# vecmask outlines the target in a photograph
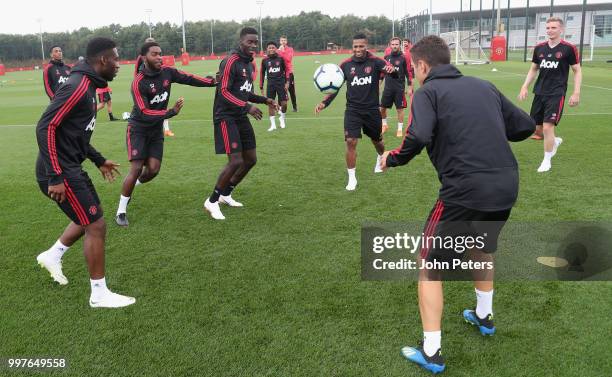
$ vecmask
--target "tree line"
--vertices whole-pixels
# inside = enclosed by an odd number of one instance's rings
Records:
[[[327,43],[333,43],[346,48],[350,47],[352,36],[360,30],[369,36],[371,45],[385,45],[392,36],[392,21],[384,16],[372,16],[365,18],[349,15],[338,17],[331,17],[320,12],[303,12],[298,15],[274,18],[268,17],[262,18],[263,41],[277,40],[282,35],[287,35],[290,44],[297,50],[313,51],[326,49]],[[144,22],[128,26],[113,24],[95,29],[83,28],[69,32],[51,33],[43,33],[45,60],[48,59],[48,50],[50,46],[56,44],[62,47],[66,61],[73,61],[84,54],[87,41],[94,36],[102,36],[112,38],[117,42],[121,57],[127,59],[133,59],[137,56],[139,48],[149,35],[149,25]],[[193,55],[208,55],[212,52],[218,55],[228,52],[237,45],[240,29],[245,26],[252,26],[259,30],[259,19],[253,18],[242,22],[228,21],[201,21],[185,23],[187,51]],[[0,34],[0,60],[9,65],[21,62],[39,62],[42,56],[40,38],[38,34],[19,35],[7,34]],[[183,43],[181,26],[166,22],[151,25],[152,35],[160,44],[165,55],[180,55]]]

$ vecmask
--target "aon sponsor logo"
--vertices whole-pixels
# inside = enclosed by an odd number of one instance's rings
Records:
[[[68,79],[68,77],[62,76],[60,76],[58,80],[58,83],[61,84],[65,83]]]
[[[163,92],[163,93],[156,95],[150,102],[150,104],[161,103],[166,101],[168,97],[168,92]]]
[[[559,62],[548,61],[543,59],[541,62],[539,67],[542,68],[558,68]]]
[[[96,118],[95,116],[94,116],[89,123],[85,129],[85,131],[91,131],[93,132],[95,128]]]
[[[252,82],[251,84],[248,80],[240,87],[240,91],[244,91],[251,92],[253,87]]]
[[[363,78],[355,77],[351,83],[351,86],[355,86],[356,85],[360,86],[364,85],[368,85],[372,84],[372,76],[369,76],[365,77],[361,77]]]
[[[269,73],[279,73],[280,71],[280,67],[272,67],[269,69]]]

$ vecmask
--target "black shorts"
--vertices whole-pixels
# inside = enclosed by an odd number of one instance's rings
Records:
[[[65,178],[64,181],[66,199],[61,203],[57,203],[61,210],[75,223],[82,226],[86,226],[94,222],[103,217],[103,211],[100,205],[100,200],[93,184],[86,173],[82,172],[80,176]],[[39,187],[41,191],[45,196],[49,197],[48,192],[48,181],[38,181]]]
[[[534,120],[537,125],[541,125],[544,123],[551,123],[557,126],[561,119],[564,106],[565,96],[559,95],[550,96],[542,95],[535,95],[532,105],[530,115]]]
[[[161,161],[163,156],[163,149],[164,139],[163,128],[161,125],[157,125],[149,127],[137,126],[128,123],[126,135],[126,142],[129,161],[136,160],[145,160],[150,157],[155,158]]]
[[[256,148],[256,140],[254,130],[248,118],[246,116],[235,119],[228,118],[214,121],[214,128],[215,150],[217,154],[231,154]]]
[[[391,89],[384,88],[381,100],[381,107],[389,109],[395,104],[396,109],[403,109],[407,107],[407,101],[404,89],[399,88]]]
[[[287,92],[285,89],[285,85],[282,83],[269,83],[268,81],[267,88],[267,98],[276,99],[278,96],[278,102],[282,102],[287,101],[288,97]]]
[[[494,253],[497,248],[498,237],[510,214],[511,208],[499,211],[485,212],[443,202],[438,200],[429,215],[423,231],[425,241],[420,254],[421,258],[428,261],[449,261],[457,258],[461,259],[468,249],[477,249],[486,253]],[[468,245],[468,237],[474,239],[472,246]],[[435,237],[428,241],[426,237]],[[478,242],[477,237],[481,237]]]
[[[98,93],[98,102],[101,103],[107,102],[111,101],[111,96],[110,92],[105,92],[101,93]]]
[[[345,111],[344,122],[344,128],[345,140],[348,138],[361,138],[362,134],[361,131],[374,141],[378,141],[382,140],[382,119],[379,109],[365,110],[348,109]]]

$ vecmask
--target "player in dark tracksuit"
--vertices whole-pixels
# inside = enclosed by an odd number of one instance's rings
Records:
[[[423,232],[424,237],[484,237],[484,246],[471,251],[480,261],[493,263],[492,254],[496,249],[498,236],[517,198],[519,185],[518,165],[508,142],[524,140],[532,134],[535,128],[534,121],[499,92],[493,84],[477,78],[463,76],[450,62],[450,52],[445,42],[437,36],[428,36],[416,43],[411,50],[416,77],[422,87],[414,93],[411,108],[411,120],[402,144],[395,150],[384,153],[383,168],[405,165],[425,148],[442,184],[439,193],[439,198],[429,216]],[[440,350],[443,295],[439,271],[426,269],[419,271],[419,305],[424,332],[424,344],[420,347],[403,347],[402,354],[408,359],[435,373],[444,370],[445,366]],[[475,280],[477,299],[476,310],[465,310],[463,314],[466,321],[477,326],[482,334],[492,335],[495,330],[492,319],[493,269],[480,272]],[[449,261],[463,256],[453,250],[425,243],[420,253],[417,265],[421,265],[421,261]]]
[[[363,34],[356,34],[353,39],[353,56],[339,64],[343,72],[347,86],[347,99],[344,120],[344,132],[347,149],[346,158],[348,177],[348,183],[345,189],[350,191],[355,190],[357,183],[355,172],[356,162],[356,147],[362,131],[370,138],[378,154],[377,160],[374,171],[375,173],[382,172],[379,167],[381,155],[384,151],[384,144],[382,138],[382,132],[379,96],[379,82],[386,73],[397,78],[397,73],[392,66],[385,61],[373,55],[367,51],[367,37]],[[328,96],[314,108],[317,115],[324,109],[329,106],[339,93],[337,92]]]
[[[134,78],[144,67],[144,58],[143,56],[139,54],[136,60],[134,67]],[[176,135],[173,132],[170,128],[169,121],[168,119],[167,119],[163,120],[164,136],[172,137]],[[155,42],[155,39],[151,37],[145,39],[145,43],[151,42]]]
[[[263,96],[263,90],[264,82],[267,76],[267,84],[266,97],[273,99],[277,99],[281,107],[279,118],[280,128],[285,128],[285,117],[287,110],[288,93],[289,83],[289,73],[286,68],[285,61],[277,52],[278,45],[274,42],[268,42],[266,47],[267,51],[267,56],[262,60],[260,70],[260,91]],[[269,111],[271,125],[268,131],[272,131],[276,129],[275,119],[276,109],[270,106]]]
[[[49,271],[54,280],[61,284],[69,283],[61,270],[61,258],[68,248],[84,235],[84,252],[88,265],[91,283],[90,307],[120,307],[129,305],[135,302],[134,298],[118,295],[110,291],[106,286],[104,269],[104,249],[106,229],[100,200],[90,178],[82,168],[83,161],[87,158],[93,161],[102,173],[104,178],[110,181],[114,180],[118,165],[104,158],[90,143],[96,120],[96,88],[107,87],[107,81],[113,80],[119,69],[117,48],[113,41],[106,38],[93,38],[87,45],[87,60],[76,65],[66,83],[59,88],[38,123],[36,133],[39,149],[39,154],[36,165],[36,174],[39,186],[43,194],[56,201],[64,213],[70,218],[71,222],[53,247],[39,255],[37,259],[38,263]]]
[[[242,207],[242,204],[234,200],[231,196],[232,191],[244,178],[257,161],[255,133],[247,115],[251,115],[259,121],[262,117],[262,112],[249,102],[265,104],[278,108],[277,103],[272,99],[254,94],[253,79],[253,52],[257,52],[258,34],[254,28],[246,27],[241,30],[239,48],[233,51],[220,63],[219,72],[219,83],[216,91],[213,111],[215,148],[217,154],[227,154],[229,162],[221,172],[211,196],[205,200],[204,209],[216,220],[226,219],[219,208],[219,202],[236,207]]]
[[[384,81],[384,87],[381,102],[382,129],[383,133],[388,129],[387,114],[387,110],[395,105],[397,111],[398,123],[396,137],[403,137],[404,108],[408,107],[408,102],[406,96],[406,81],[409,86],[409,96],[412,96],[412,72],[411,61],[409,52],[402,53],[400,44],[401,40],[395,36],[390,42],[391,51],[383,59],[393,66],[398,74],[397,78],[386,77]]]
[[[159,172],[162,163],[164,138],[163,131],[163,121],[178,114],[183,105],[183,98],[179,98],[173,108],[167,110],[172,83],[176,83],[199,87],[214,87],[216,83],[213,77],[203,77],[183,72],[171,67],[162,66],[161,48],[157,42],[147,42],[142,46],[141,53],[144,58],[144,66],[134,78],[131,89],[134,102],[134,106],[128,122],[126,140],[130,170],[123,183],[122,192],[116,216],[116,223],[121,226],[128,226],[127,211],[127,206],[135,185],[148,182],[155,178]]]
[[[50,100],[52,99],[59,86],[67,81],[71,71],[70,66],[64,64],[62,59],[63,57],[63,53],[61,47],[55,45],[50,48],[51,59],[43,71],[43,83],[45,91]]]
[[[532,104],[531,115],[538,126],[533,138],[540,139],[544,138],[544,158],[536,172],[548,172],[551,168],[551,159],[557,152],[558,147],[564,141],[559,137],[555,137],[555,128],[559,124],[563,111],[570,67],[574,73],[574,89],[569,101],[569,106],[578,106],[580,99],[580,91],[582,76],[579,56],[576,46],[561,39],[564,26],[562,19],[555,17],[550,17],[546,23],[546,30],[549,40],[538,45],[534,49],[531,67],[519,94],[520,101],[526,99],[531,81],[538,75],[534,90],[535,97]]]

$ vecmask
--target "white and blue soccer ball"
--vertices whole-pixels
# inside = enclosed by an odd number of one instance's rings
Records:
[[[325,94],[332,94],[338,92],[342,86],[344,82],[345,78],[343,73],[339,66],[332,64],[324,64],[315,70],[313,81],[314,79],[314,84],[319,91]]]
[[[129,119],[131,114],[128,112],[123,112],[122,116],[123,120],[127,120]]]

